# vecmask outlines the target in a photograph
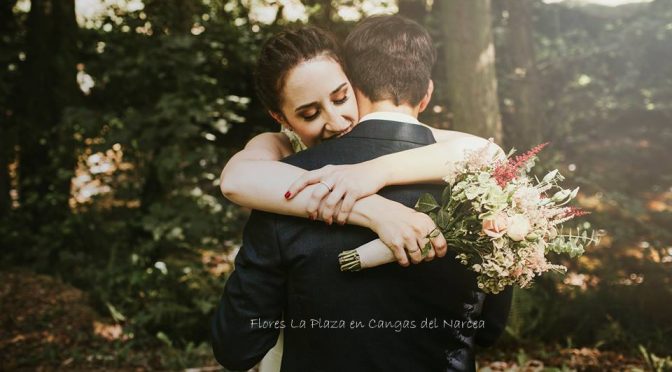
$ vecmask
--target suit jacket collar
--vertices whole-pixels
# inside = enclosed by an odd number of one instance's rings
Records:
[[[373,119],[361,122],[352,129],[351,132],[342,137],[379,139],[395,141],[404,141],[423,145],[432,144],[436,142],[430,129],[418,124],[384,120]]]

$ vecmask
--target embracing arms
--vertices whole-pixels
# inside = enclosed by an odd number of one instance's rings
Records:
[[[371,161],[375,167],[387,170],[386,185],[393,185],[422,183],[443,182],[443,178],[450,173],[452,164],[464,159],[465,151],[475,151],[487,147],[486,156],[493,158],[504,158],[505,154],[499,146],[483,138],[469,134],[455,131],[437,129],[428,127],[432,132],[437,143],[411,150],[387,155]]]
[[[302,217],[308,217],[306,211],[308,207],[311,192],[321,188],[327,191],[325,186],[318,183],[307,186],[307,192],[291,200],[286,199],[285,194],[289,186],[294,181],[306,172],[304,169],[278,161],[291,153],[291,148],[288,141],[282,134],[274,133],[264,133],[251,139],[244,149],[233,156],[226,165],[222,172],[220,179],[220,188],[225,197],[236,204],[253,209],[280,214]],[[369,227],[369,222],[361,211],[361,208],[356,208],[353,212],[350,223],[362,226]]]
[[[232,157],[224,169],[220,181],[221,192],[231,201],[242,206],[264,211],[301,217],[308,217],[307,209],[319,207],[321,199],[314,198],[315,194],[322,193],[323,197],[330,192],[325,185],[317,183],[306,187],[306,191],[288,200],[284,196],[291,183],[307,171],[277,160],[291,153],[288,140],[282,134],[266,133],[254,138],[247,144],[246,148]],[[419,250],[427,241],[426,236],[436,227],[433,221],[427,216],[401,204],[376,195],[371,195],[357,201],[350,213],[348,223],[369,228],[378,234],[393,252],[401,266],[407,266],[410,262],[417,263],[423,260]],[[441,256],[445,255],[447,246],[442,235],[431,239],[434,249],[423,259],[430,260],[436,255]],[[406,255],[405,250],[417,252]]]
[[[288,190],[289,194],[300,196],[306,192],[305,187],[321,182],[334,186],[334,190],[327,196],[321,188],[313,189],[308,211],[310,215],[328,221],[332,218],[341,223],[349,219],[351,209],[359,199],[375,193],[383,187],[393,185],[443,182],[443,178],[450,173],[452,165],[464,159],[466,151],[475,151],[486,148],[485,155],[493,159],[505,159],[505,154],[499,146],[485,139],[465,133],[435,129],[429,127],[438,143],[409,150],[393,153],[358,164],[329,166],[303,173]],[[319,210],[312,207],[319,204]]]
[[[451,164],[464,158],[465,150],[476,150],[487,146],[489,157],[503,157],[503,151],[496,145],[484,139],[464,133],[431,129],[439,143],[383,156],[366,162],[350,165],[331,165],[308,172],[300,168],[276,161],[292,153],[288,138],[279,133],[266,133],[258,136],[249,142],[245,149],[234,156],[223,170],[220,185],[223,194],[236,204],[255,209],[276,213],[322,220],[329,224],[336,222],[341,224],[348,223],[371,228],[392,251],[400,264],[408,265],[406,251],[413,252],[424,246],[426,235],[436,227],[429,217],[397,203],[374,194],[384,187],[396,184],[439,182],[448,174]],[[425,259],[430,260],[436,255],[441,256],[445,254],[445,239],[441,235],[432,241],[434,248]],[[408,255],[413,263],[422,261],[422,256],[417,253]]]

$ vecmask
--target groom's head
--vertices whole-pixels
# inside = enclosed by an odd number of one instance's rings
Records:
[[[388,101],[397,106],[406,105],[412,107],[421,106],[421,112],[428,102],[432,92],[431,71],[436,58],[436,52],[429,34],[424,28],[414,21],[395,15],[380,15],[366,18],[356,25],[345,41],[343,50],[349,78],[354,87],[372,103]]]

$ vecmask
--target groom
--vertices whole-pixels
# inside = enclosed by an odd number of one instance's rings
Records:
[[[496,295],[486,295],[477,289],[475,274],[459,263],[449,251],[446,257],[406,268],[393,264],[356,272],[340,272],[337,257],[341,251],[355,248],[376,238],[372,231],[356,226],[331,226],[311,220],[253,211],[244,231],[243,244],[236,259],[236,268],[227,281],[225,292],[213,320],[213,350],[218,361],[228,369],[249,369],[259,362],[276,341],[280,330],[284,329],[283,371],[475,371],[474,344],[487,346],[495,342],[503,330],[510,306],[511,292],[506,291]],[[387,154],[435,143],[431,131],[417,122],[417,114],[427,106],[432,93],[431,70],[436,56],[431,39],[426,30],[414,22],[398,16],[374,16],[366,19],[357,25],[345,41],[344,50],[349,75],[356,92],[362,120],[349,134],[287,157],[285,162],[307,169],[316,169],[328,164],[357,163]],[[424,191],[439,196],[442,188],[436,184],[384,188],[379,194],[411,207]]]

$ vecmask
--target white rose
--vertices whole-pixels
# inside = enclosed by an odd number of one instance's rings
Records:
[[[508,228],[506,233],[512,240],[517,241],[522,241],[529,233],[531,228],[529,220],[525,216],[520,214],[517,214],[510,217],[508,221]]]

